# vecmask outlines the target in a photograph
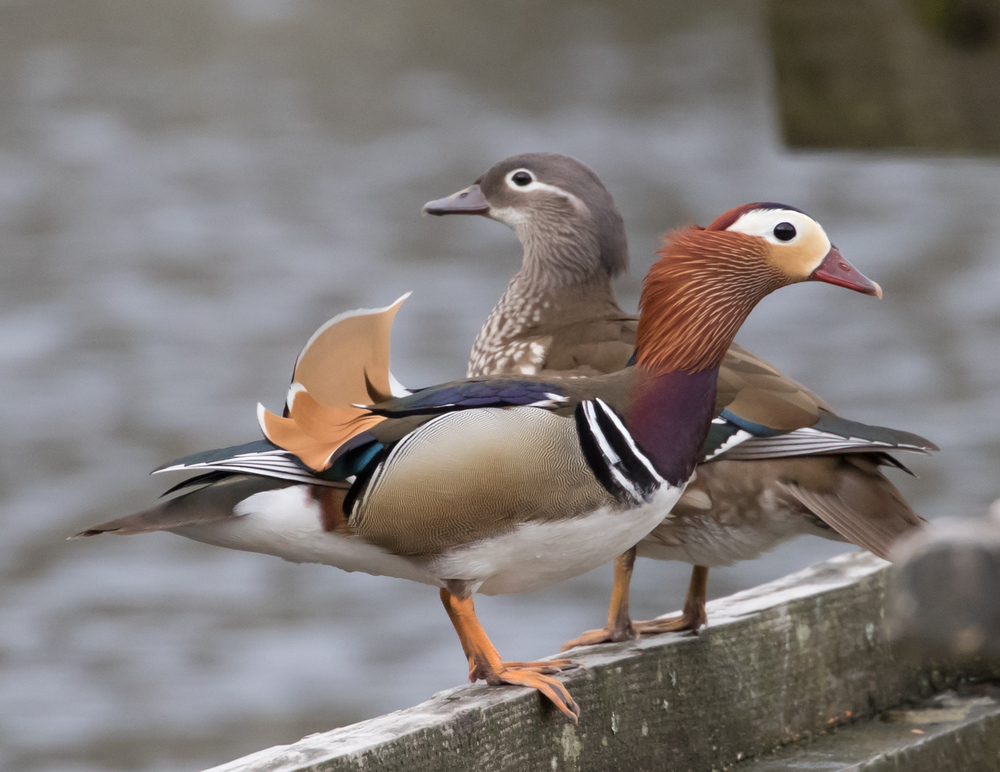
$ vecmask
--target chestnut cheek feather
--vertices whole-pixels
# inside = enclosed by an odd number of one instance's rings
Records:
[[[875,296],[881,299],[882,293],[880,286],[857,271],[841,254],[835,246],[832,246],[820,265],[809,275],[808,280],[821,281],[854,290],[863,294]]]

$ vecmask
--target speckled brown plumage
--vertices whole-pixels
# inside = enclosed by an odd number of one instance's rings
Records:
[[[752,461],[720,461],[700,465],[697,476],[675,507],[670,522],[657,528],[638,547],[639,556],[682,560],[696,565],[719,566],[756,556],[760,549],[798,535],[807,534],[858,545],[886,559],[891,545],[899,535],[922,522],[879,468],[878,459],[868,454],[845,454]]]
[[[539,287],[527,276],[517,274],[479,332],[472,350],[467,372],[468,377],[499,373],[535,374],[547,371],[571,371],[578,377],[612,372],[622,368],[634,351],[637,319],[624,313],[617,304],[606,281],[603,287],[589,285],[557,288],[539,297]]]

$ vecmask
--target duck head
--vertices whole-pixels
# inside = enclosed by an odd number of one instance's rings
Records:
[[[822,281],[881,298],[882,292],[880,286],[859,273],[840,253],[830,241],[822,226],[802,211],[783,204],[771,203],[753,203],[732,209],[715,220],[705,230],[747,235],[763,240],[757,244],[764,254],[764,261],[778,268],[788,279],[788,283],[810,280]]]
[[[667,235],[658,261],[651,268],[643,284],[637,340],[637,362],[660,371],[677,370],[693,372],[717,367],[746,317],[762,298],[780,287],[804,281],[822,281],[881,298],[881,288],[858,272],[839,252],[818,222],[796,208],[776,203],[752,203],[728,211],[705,228],[690,226]]]
[[[524,249],[524,268],[559,283],[570,283],[598,278],[607,279],[628,269],[628,250],[623,221],[610,194],[592,170],[572,157],[549,153],[528,153],[510,157],[496,164],[470,186],[445,198],[429,202],[423,206],[423,213],[441,216],[448,214],[476,214],[507,224],[514,229]]]

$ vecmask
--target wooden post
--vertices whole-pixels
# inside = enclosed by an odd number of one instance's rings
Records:
[[[748,758],[935,693],[963,679],[995,675],[999,672],[973,661],[960,668],[898,660],[886,639],[883,618],[889,564],[866,553],[852,553],[832,559],[799,573],[709,604],[709,626],[699,635],[667,634],[632,643],[575,650],[572,656],[584,666],[563,679],[583,708],[579,725],[574,726],[530,690],[511,687],[462,686],[440,694],[422,705],[260,752],[217,768],[213,772],[331,772],[335,770],[391,770],[449,772],[512,770],[705,770],[726,768]],[[998,710],[976,719],[1000,721]],[[905,738],[920,738],[907,729]]]

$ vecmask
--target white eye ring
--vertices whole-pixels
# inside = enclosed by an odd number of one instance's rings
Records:
[[[528,170],[521,168],[513,171],[508,174],[506,178],[508,185],[516,190],[523,190],[529,187],[536,182],[535,178]]]

